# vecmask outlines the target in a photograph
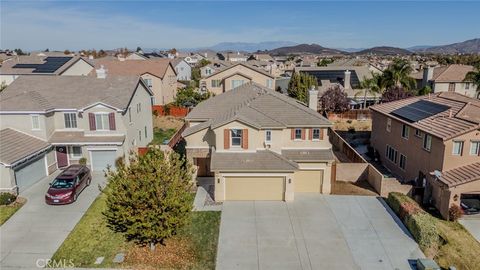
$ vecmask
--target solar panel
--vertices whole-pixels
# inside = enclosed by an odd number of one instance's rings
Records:
[[[424,100],[421,100],[395,110],[391,112],[391,114],[399,117],[410,122],[417,122],[421,120],[437,114],[447,110],[451,107],[444,105]]]
[[[45,59],[45,63],[38,65],[36,69],[31,72],[35,73],[52,73],[59,69],[61,67],[66,63],[72,59],[72,57],[48,57],[46,58]]]

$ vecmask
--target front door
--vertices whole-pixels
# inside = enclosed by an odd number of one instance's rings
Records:
[[[68,166],[68,160],[67,151],[65,146],[57,146],[56,149],[57,164],[58,168],[62,168]]]

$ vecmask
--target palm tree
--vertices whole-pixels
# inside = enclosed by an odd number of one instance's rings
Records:
[[[413,70],[410,64],[407,60],[397,59],[384,71],[383,76],[384,81],[387,88],[394,87],[402,87],[408,90],[414,89],[416,84],[415,79],[409,76]]]
[[[360,86],[364,91],[364,101],[363,108],[366,108],[366,100],[367,94],[373,94],[376,98],[377,94],[381,94],[380,95],[385,91],[385,81],[382,76],[381,74],[377,74],[372,72],[371,75],[373,76],[370,78],[365,78],[361,81]],[[355,99],[357,95],[361,94],[361,90],[355,94]]]
[[[467,73],[464,79],[464,83],[466,81],[471,82],[475,85],[477,86],[477,98],[479,98],[480,100],[480,64],[477,64],[474,71],[471,71]]]

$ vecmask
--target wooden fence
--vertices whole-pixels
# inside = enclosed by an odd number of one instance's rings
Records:
[[[350,110],[346,112],[342,113],[328,113],[327,115],[329,120],[345,119],[356,120],[360,120],[371,119],[371,114],[369,109],[353,109],[355,110]]]

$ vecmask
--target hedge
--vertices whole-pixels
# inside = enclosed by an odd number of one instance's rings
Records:
[[[397,192],[393,192],[388,195],[387,202],[394,212],[397,214],[408,229],[422,249],[435,248],[439,243],[440,237],[433,217],[422,209],[414,200],[406,195]]]

